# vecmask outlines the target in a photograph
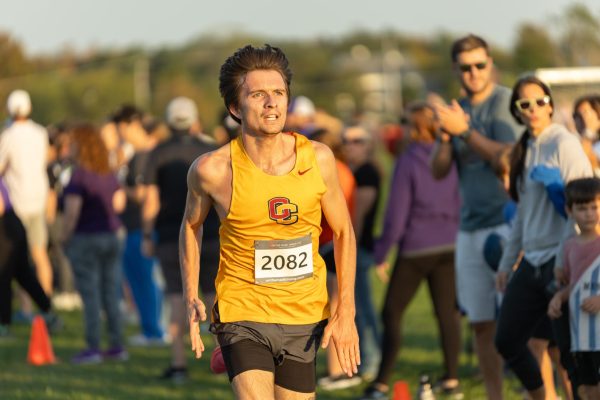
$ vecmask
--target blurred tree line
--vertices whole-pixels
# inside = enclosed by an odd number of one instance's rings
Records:
[[[429,37],[417,37],[393,31],[373,32],[357,31],[341,37],[298,41],[282,40],[240,34],[224,35],[205,35],[180,46],[150,50],[143,48],[92,50],[82,53],[66,50],[54,55],[27,57],[25,49],[6,32],[0,34],[0,97],[4,100],[11,90],[21,88],[30,91],[34,104],[33,118],[44,124],[83,119],[100,122],[121,103],[134,103],[157,116],[162,116],[165,105],[173,97],[185,94],[198,102],[201,117],[208,131],[217,123],[224,106],[218,92],[218,76],[221,63],[236,49],[248,43],[259,45],[269,43],[283,48],[290,60],[294,74],[292,94],[309,96],[320,107],[336,115],[365,111],[370,106],[365,100],[369,88],[361,81],[361,77],[402,76],[401,81],[393,81],[402,103],[424,97],[427,92],[434,91],[449,99],[458,95],[458,84],[453,76],[450,59],[450,46],[457,36],[443,31]],[[582,4],[574,3],[552,18],[543,26],[524,22],[518,29],[512,48],[501,48],[494,43],[494,38],[488,38],[499,73],[499,80],[509,86],[519,74],[539,68],[566,66],[600,66],[600,17]],[[379,87],[385,92],[388,81],[384,79]],[[7,117],[2,109],[0,117]]]

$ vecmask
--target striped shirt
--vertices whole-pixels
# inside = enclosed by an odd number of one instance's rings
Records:
[[[581,305],[585,299],[592,296],[596,296],[600,294],[600,254],[589,266],[577,281],[573,284],[569,300],[571,341],[571,352],[600,351],[600,316],[586,312],[581,309]]]

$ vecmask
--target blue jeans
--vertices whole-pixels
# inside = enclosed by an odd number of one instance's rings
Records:
[[[361,364],[360,369],[361,374],[376,374],[378,369],[381,356],[381,336],[378,319],[378,315],[375,310],[372,300],[369,271],[374,262],[371,254],[366,250],[359,247],[357,251],[356,281],[355,288],[356,316],[355,320],[360,340],[360,348]]]
[[[119,305],[121,282],[121,268],[120,264],[122,249],[122,244],[116,233],[98,233],[94,234],[75,234],[66,246],[66,251],[71,263],[75,278],[75,283],[83,301],[84,308],[85,338],[89,349],[100,349],[101,327],[101,308],[105,311],[107,321],[110,347],[118,347],[122,345],[122,329]]]
[[[155,263],[155,259],[146,257],[141,253],[141,243],[142,237],[140,229],[134,231],[128,232],[123,255],[123,269],[139,314],[141,324],[142,334],[149,338],[161,338],[163,335],[163,331],[160,325],[162,302],[162,292],[153,279],[153,270]]]

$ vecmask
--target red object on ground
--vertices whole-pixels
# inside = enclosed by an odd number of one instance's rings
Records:
[[[224,360],[222,355],[220,346],[216,346],[211,355],[210,363],[210,367],[211,371],[215,374],[221,374],[225,372],[226,372],[226,368]]]
[[[48,364],[54,364],[56,361],[48,332],[44,319],[40,315],[33,318],[30,340],[27,359],[30,364],[38,366]]]
[[[410,400],[412,399],[407,382],[405,381],[398,381],[394,384],[393,391],[393,400]]]

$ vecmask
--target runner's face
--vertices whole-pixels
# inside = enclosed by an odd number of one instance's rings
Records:
[[[454,65],[454,69],[458,76],[462,86],[469,95],[477,94],[485,91],[491,83],[491,79],[493,63],[491,58],[487,54],[485,48],[477,48],[472,50],[462,52],[457,55],[457,59]]]
[[[244,132],[260,135],[271,135],[280,133],[283,129],[285,122],[287,112],[288,100],[288,95],[283,77],[276,70],[256,70],[247,73],[240,95],[239,104],[238,108],[233,106],[231,111],[242,121],[242,128]]]
[[[577,204],[573,204],[570,211],[571,214],[583,234],[596,232],[598,230],[600,221],[600,198],[596,198],[595,200],[590,202]]]

